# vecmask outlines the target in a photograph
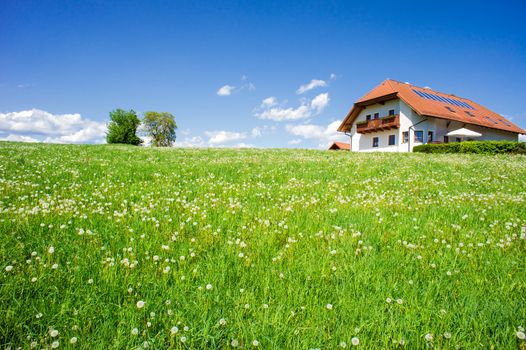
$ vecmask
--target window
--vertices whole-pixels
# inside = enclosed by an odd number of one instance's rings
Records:
[[[389,110],[389,113],[387,113],[391,116],[395,114],[395,110],[393,109]]]
[[[403,133],[403,143],[408,143],[409,141],[409,133],[410,132],[406,131],[404,132]]]
[[[456,113],[456,111],[450,107],[449,106],[445,106],[446,109],[451,112]]]
[[[395,145],[395,135],[393,134],[394,135],[390,135],[389,134],[388,145]]]
[[[470,112],[469,111],[465,111],[465,113],[471,117],[475,117],[475,115],[474,115]]]
[[[379,138],[377,137],[373,137],[373,142],[372,147],[378,147],[379,142]]]
[[[423,142],[423,131],[421,130],[417,131],[415,131],[414,134],[414,142],[424,143]]]
[[[429,143],[433,142],[433,131],[428,131],[427,140],[428,144]]]
[[[462,141],[460,137],[456,137],[456,142],[461,142]]]
[[[379,119],[379,113],[374,113],[374,119]]]
[[[448,136],[445,136],[443,137],[444,143],[449,143],[449,137]]]
[[[366,115],[366,120],[369,121],[371,120],[371,115]]]

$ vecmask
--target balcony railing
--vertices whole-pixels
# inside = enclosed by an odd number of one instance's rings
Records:
[[[393,129],[400,128],[400,122],[399,115],[390,115],[378,119],[374,119],[357,123],[357,132],[362,134]]]

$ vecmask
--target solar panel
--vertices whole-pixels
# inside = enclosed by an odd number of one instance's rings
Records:
[[[470,105],[466,102],[453,99],[444,97],[434,94],[426,92],[413,89],[412,90],[413,92],[419,96],[427,99],[450,104],[458,107],[467,108],[472,110],[476,109]]]

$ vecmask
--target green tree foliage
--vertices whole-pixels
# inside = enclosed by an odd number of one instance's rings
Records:
[[[108,126],[108,131],[106,137],[107,143],[112,144],[118,143],[123,144],[140,145],[143,141],[136,135],[137,129],[141,122],[135,111],[131,110],[127,111],[121,109],[117,109],[109,113],[111,121]]]
[[[156,147],[168,147],[172,145],[176,138],[175,130],[177,127],[174,116],[167,112],[155,112],[151,111],[145,113],[143,122],[146,130],[152,140],[152,145]]]

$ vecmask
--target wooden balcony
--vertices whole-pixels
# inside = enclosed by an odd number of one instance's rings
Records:
[[[378,119],[374,119],[357,123],[357,132],[363,134],[381,131],[399,128],[400,126],[400,120],[399,115],[390,115]]]

